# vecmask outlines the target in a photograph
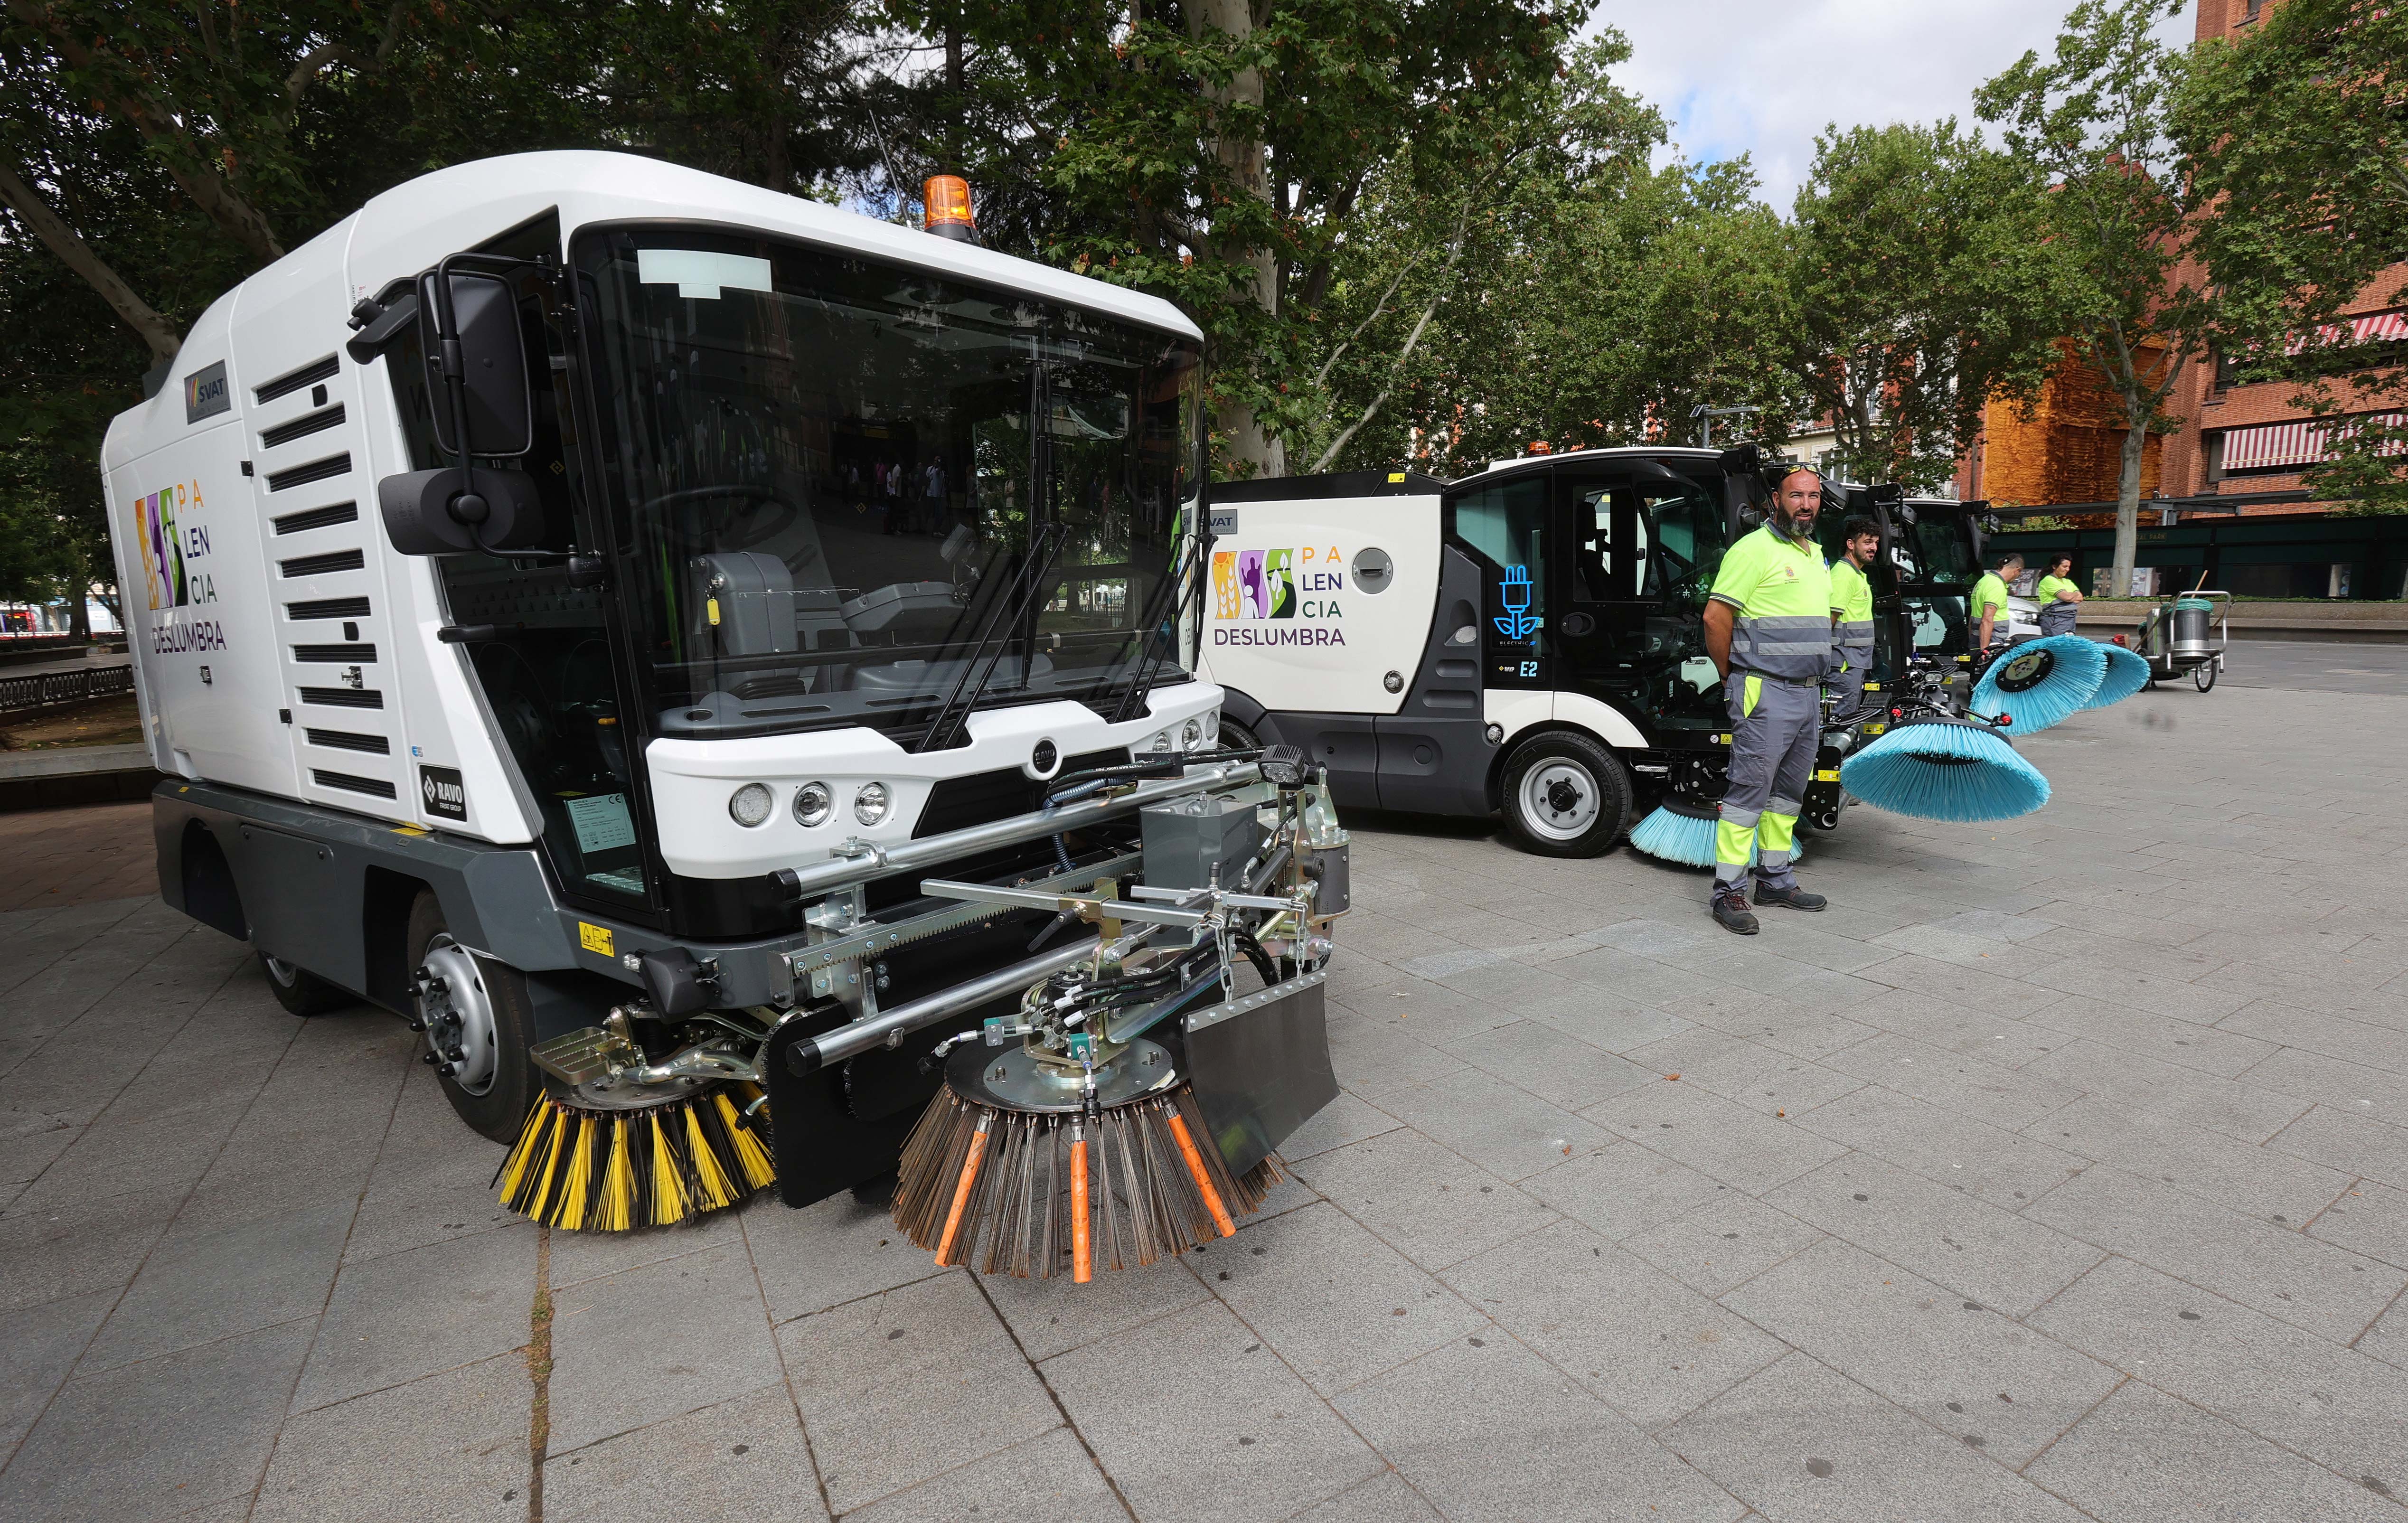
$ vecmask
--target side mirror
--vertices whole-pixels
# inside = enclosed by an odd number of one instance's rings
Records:
[[[389,539],[396,552],[409,556],[483,551],[503,552],[538,547],[544,537],[544,518],[533,478],[521,471],[482,467],[475,470],[473,494],[466,472],[449,467],[391,475],[379,481],[379,509]]]
[[[448,276],[452,312],[465,387],[468,453],[480,457],[513,457],[526,453],[533,445],[533,398],[516,297],[505,280],[490,275],[455,271]],[[456,456],[460,452],[444,366],[446,344],[438,338],[437,276],[433,271],[420,278],[418,307],[434,423],[439,450]]]

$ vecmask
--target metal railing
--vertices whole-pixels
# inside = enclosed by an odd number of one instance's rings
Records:
[[[0,712],[13,712],[74,703],[134,691],[134,674],[130,665],[16,676],[0,676]]]

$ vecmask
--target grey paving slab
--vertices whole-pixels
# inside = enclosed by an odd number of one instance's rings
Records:
[[[2293,1048],[2284,1048],[2269,1056],[2242,1075],[2244,1081],[2281,1094],[2295,1103],[2325,1102],[2347,1106],[2371,1118],[2408,1126],[2408,1088],[2397,1071]]]
[[[1616,1241],[1672,1219],[1719,1193],[1731,1193],[1731,1187],[1703,1172],[1634,1142],[1619,1142],[1604,1150],[1571,1159],[1523,1183],[1522,1188],[1536,1200]]]
[[[1613,1055],[1543,1022],[1518,1020],[1452,1042],[1448,1045],[1475,1068],[1566,1110],[1578,1111],[1607,1097],[1649,1082],[1658,1076],[1646,1066]]]
[[[1297,1374],[1325,1395],[1346,1388],[1455,1337],[1485,1327],[1486,1316],[1454,1295],[1436,1278],[1381,1243],[1358,1223],[1325,1202],[1284,1214],[1220,1247],[1195,1267],[1202,1282],[1273,1348]]]
[[[2218,1030],[2254,1038],[2273,1046],[2294,1048],[2386,1070],[2395,1074],[2408,1074],[2408,1031],[2341,1015],[2257,1001],[2218,1022]]]
[[[1342,1092],[1297,1129],[1281,1145],[1279,1152],[1290,1165],[1391,1131],[1403,1125],[1393,1116],[1354,1095]]]
[[[2161,1062],[2232,1078],[2269,1054],[2273,1044],[2220,1026],[2208,1026],[2172,1015],[2159,1015],[2100,999],[2072,996],[2038,1006],[2022,1015],[2025,1023],[2136,1053]]]
[[[1523,1180],[1580,1154],[1592,1152],[1610,1143],[1611,1134],[1579,1116],[1492,1075],[1468,1069],[1383,1096],[1381,1107],[1476,1164],[1508,1181]]]
[[[2110,1259],[2031,1317],[2033,1326],[2064,1343],[2078,1347],[2134,1376],[2347,1475],[2371,1475],[2408,1496],[2408,1451],[2400,1442],[2401,1414],[2408,1409],[2408,1372],[2120,1257]]]
[[[553,1293],[552,1369],[550,1383],[551,1451],[556,1454],[708,1406],[781,1378],[781,1372],[751,1262],[738,1244],[661,1261]],[[630,1368],[646,1372],[642,1380],[627,1379]],[[678,1315],[663,1316],[661,1308],[675,1307]]]
[[[2080,1515],[1958,1437],[1936,1430],[1885,1400],[1802,1354],[1792,1353],[1661,1435],[1664,1444],[1770,1518],[1851,1523],[1870,1519],[2029,1520],[2072,1523]]]
[[[761,1519],[765,1523],[801,1523],[826,1518],[808,1444],[791,1396],[778,1384],[549,1460],[545,1466],[544,1523],[609,1519],[615,1523],[695,1523],[703,1519]]]
[[[1870,1085],[1793,1117],[1800,1128],[2010,1210],[2042,1194],[2086,1166],[2083,1157],[1947,1108]]]
[[[1657,1446],[1635,1427],[1551,1367],[1510,1341],[1464,1338],[1344,1395],[1338,1403],[1349,1421],[1385,1454],[1404,1479],[1449,1517],[1585,1520],[1606,1516],[1729,1520],[1743,1513],[1739,1503]]]
[[[840,1515],[911,1487],[985,1454],[1005,1450],[1061,1424],[1059,1411],[968,1273],[958,1271],[785,1324],[777,1332],[790,1388],[801,1413],[831,1508]]]
[[[2359,1181],[2358,1187],[2341,1195],[2307,1226],[2312,1236],[2401,1269],[2408,1269],[2408,1193],[2369,1181]]]
[[[251,1516],[259,1523],[377,1523],[404,1516],[505,1520],[528,1516],[530,1416],[535,1390],[523,1357],[505,1355],[298,1415],[282,1431]]]
[[[1344,1493],[1296,1515],[1291,1523],[1436,1523],[1440,1515],[1398,1473],[1392,1471],[1383,1473]]]
[[[1462,1070],[1466,1066],[1460,1057],[1424,1042],[1406,1028],[1407,1023],[1392,1015],[1375,1014],[1331,1021],[1330,1042],[1333,1070],[1341,1086],[1376,1105],[1398,1093]]]
[[[2110,1097],[2134,1109],[2149,1111],[2255,1143],[2264,1142],[2302,1114],[2315,1099],[2298,1099],[2258,1082],[2255,1077],[2264,1061],[2230,1080],[2152,1059],[2141,1054],[2098,1042],[2081,1041],[2027,1065],[2026,1073],[2052,1078],[2087,1093]]]
[[[784,1206],[771,1192],[744,1208],[740,1223],[772,1321],[779,1323],[947,1272],[934,1264],[931,1255],[913,1246],[896,1227],[885,1206],[856,1203],[847,1191],[797,1211]]]
[[[45,1408],[68,1375],[119,1296],[114,1290],[95,1292],[0,1315],[0,1457],[5,1457]]]
[[[2154,1180],[2105,1166],[2092,1169],[2029,1208],[2028,1216],[2092,1244],[2113,1251],[2341,1343],[2355,1338],[2408,1282],[2401,1270],[2316,1240],[2291,1228],[2256,1220]]]
[[[1589,1117],[1614,1133],[1742,1190],[1759,1194],[1843,1154],[1846,1149],[1780,1119],[1697,1088],[1668,1081],[1615,1098],[1590,1109]]]
[[[2028,1312],[2104,1257],[2104,1249],[1876,1159],[1854,1156],[1834,1161],[1766,1197],[1768,1203],[1970,1299],[2016,1315]]]
[[[58,1394],[0,1475],[0,1515],[21,1523],[134,1523],[249,1493],[258,1485],[280,1425],[283,1402],[303,1360],[310,1329],[306,1324],[289,1324],[204,1343],[169,1356],[71,1380]]]
[[[2148,1112],[2132,1110],[2111,1099],[2094,1096],[2057,1111],[2031,1128],[2050,1143],[2157,1180],[2241,1212],[2282,1224],[2301,1224],[2317,1214],[2353,1181],[2351,1174]]]
[[[1674,1421],[1784,1352],[1779,1343],[1670,1276],[1584,1227],[1566,1221],[1458,1265],[1443,1277],[1455,1290],[1563,1373],[1644,1429]]]
[[[415,1064],[393,1112],[393,1121],[378,1152],[344,1254],[348,1263],[507,1227],[524,1220],[502,1207],[494,1193],[494,1176],[507,1151],[466,1131],[443,1098],[431,1070]]]
[[[984,1293],[1010,1329],[1025,1358],[1038,1361],[1124,1333],[1128,1329],[1188,1308],[1211,1298],[1200,1276],[1248,1252],[1249,1234],[1242,1230],[1234,1241],[1141,1267],[1132,1265],[1121,1271],[1097,1274],[1085,1286],[1073,1286],[1063,1274],[1048,1279],[987,1276],[982,1283]]]
[[[335,1284],[313,1348],[294,1398],[294,1411],[302,1412],[520,1349],[531,1337],[538,1232],[535,1225],[523,1222],[496,1233],[451,1241],[344,1265]]]
[[[1102,1466],[1140,1518],[1215,1523],[1282,1519],[1348,1490],[1388,1468],[1384,1460],[1218,1300],[1143,1326],[1107,1345],[1089,1345],[1044,1363],[1048,1382]],[[1182,1390],[1210,1394],[1210,1400],[1166,1401],[1162,1384],[1165,1371],[1176,1371]]]
[[[188,1233],[172,1229],[143,1263],[140,1272],[103,1325],[81,1362],[83,1370],[104,1370],[267,1326],[316,1317],[325,1305],[355,1203],[335,1198],[237,1224]]]
[[[1426,1269],[1438,1270],[1548,1224],[1557,1214],[1527,1193],[1410,1129],[1399,1128],[1294,1164],[1297,1176],[1373,1233],[1381,1241]],[[1555,1175],[1551,1171],[1524,1183],[1530,1187]]]
[[[1731,1310],[1943,1431],[1973,1444],[2011,1469],[2020,1469],[2115,1387],[2123,1372],[1993,1310],[1848,1244],[1828,1239],[1746,1282],[1723,1299]]]
[[[1629,1057],[1669,1082],[1695,1084],[1750,1109],[1768,1114],[1799,1114],[1863,1085],[1863,1081],[1759,1042],[1700,1027],[1631,1051]]]
[[[1674,1219],[1641,1230],[1622,1241],[1627,1249],[1703,1294],[1716,1297],[1822,1239],[1825,1234],[1812,1226],[1735,1190],[1722,1190]]]
[[[1664,1008],[1677,1016],[1813,1061],[1875,1035],[1878,1028],[1844,1015],[1835,1001],[1800,1001],[1770,998],[1727,986],[1704,985],[1668,1000]]]
[[[1058,1429],[1001,1452],[977,1459],[847,1516],[849,1523],[923,1523],[935,1519],[977,1519],[979,1523],[1123,1523],[1128,1515],[1104,1477],[1068,1429]],[[663,1513],[664,1523],[682,1523],[683,1516]],[[740,1508],[740,1496],[729,1499]]]
[[[2126,1385],[2025,1473],[2096,1515],[2149,1523],[2158,1519],[2214,1517],[2244,1523],[2375,1519],[2397,1523],[2399,1505],[2358,1480],[2344,1478],[2244,1431],[2221,1418],[2136,1381]]]
[[[2272,1150],[2310,1160],[2344,1172],[2382,1182],[2396,1188],[2408,1188],[2408,1127],[2375,1121],[2329,1105],[2317,1104],[2270,1139],[2265,1145]]]
[[[0,1217],[0,1308],[13,1310],[97,1290],[122,1287],[132,1280],[150,1248],[163,1237],[183,1197],[170,1190],[99,1198],[72,1208],[63,1204],[43,1212],[11,1210]]]
[[[1826,1065],[1870,1083],[2012,1129],[2020,1129],[2081,1097],[2080,1088],[2037,1070],[2044,1056],[2017,1070],[1970,1058],[1953,1050],[1896,1034],[1884,1034],[1850,1047],[1825,1059]]]

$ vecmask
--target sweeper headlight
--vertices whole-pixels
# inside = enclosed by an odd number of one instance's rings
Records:
[[[1182,727],[1181,740],[1181,749],[1189,752],[1200,751],[1204,736],[1204,727],[1200,717],[1190,717]]]
[[[738,825],[750,828],[759,826],[768,819],[774,809],[774,797],[769,787],[758,783],[749,783],[737,789],[729,799],[728,810],[731,816]]]
[[[882,783],[873,782],[862,785],[856,793],[853,801],[853,815],[857,822],[866,826],[875,826],[886,817],[890,807],[889,789]]]
[[[804,784],[796,791],[791,809],[796,823],[806,827],[815,828],[827,823],[833,812],[834,801],[832,790],[824,782],[814,781]]]

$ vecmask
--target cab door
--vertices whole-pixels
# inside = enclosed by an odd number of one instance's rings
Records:
[[[1554,519],[1558,545],[1555,631],[1562,676],[1557,685],[1612,704],[1663,739],[1670,732],[1711,731],[1722,722],[1718,676],[1703,647],[1702,606],[1730,537],[1729,509],[1721,471],[1710,466],[1696,475],[1642,456],[1560,467]]]

